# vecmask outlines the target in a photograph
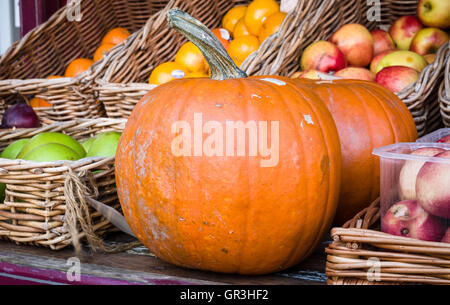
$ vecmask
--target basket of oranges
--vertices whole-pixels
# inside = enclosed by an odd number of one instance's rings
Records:
[[[293,1],[261,0],[218,0],[208,1],[199,0],[195,1],[171,1],[164,11],[158,13],[151,17],[145,27],[130,40],[128,48],[121,50],[109,58],[108,68],[102,76],[97,78],[96,94],[105,107],[108,117],[127,119],[134,107],[146,93],[161,84],[177,78],[194,77],[209,77],[209,67],[197,47],[169,28],[167,21],[167,10],[176,7],[190,14],[210,28],[223,45],[236,64],[249,75],[279,74],[288,75],[288,71],[296,69],[302,48],[316,39],[320,39],[331,33],[333,29],[343,24],[360,18],[359,14],[347,14],[348,8],[353,1],[334,0],[324,1],[305,0]],[[207,4],[212,6],[209,10],[198,10]]]
[[[92,118],[104,116],[104,110],[100,103],[94,99],[90,84],[95,74],[94,70],[101,69],[103,55],[122,44],[132,33],[137,31],[144,26],[149,17],[166,6],[168,1],[159,0],[155,1],[93,0],[82,0],[80,1],[70,1],[47,21],[30,32],[20,40],[12,45],[0,58],[0,115],[11,105],[22,102],[28,102],[40,116],[42,123],[47,124],[81,118]]]

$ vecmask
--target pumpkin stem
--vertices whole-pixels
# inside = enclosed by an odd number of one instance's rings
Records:
[[[209,65],[211,72],[211,78],[217,80],[223,80],[233,78],[244,78],[248,77],[247,74],[238,68],[228,54],[223,46],[215,35],[204,25],[199,21],[188,14],[178,9],[171,9],[168,13],[168,18],[169,26],[173,28],[193,43],[199,48]]]

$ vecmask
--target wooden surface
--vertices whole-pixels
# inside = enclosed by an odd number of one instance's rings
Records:
[[[312,256],[300,265],[280,273],[262,276],[245,276],[220,274],[179,268],[164,262],[155,257],[144,247],[139,247],[124,253],[110,254],[86,254],[80,257],[81,265],[81,282],[72,282],[68,280],[67,273],[72,265],[68,264],[68,259],[74,257],[73,249],[69,248],[59,251],[52,251],[47,249],[28,246],[20,246],[4,241],[0,241],[0,284],[12,283],[21,284],[166,284],[204,284],[275,285],[325,284],[326,278],[324,273],[325,261],[324,248],[328,242],[323,242]],[[113,240],[120,240],[124,237],[120,234],[115,236]]]

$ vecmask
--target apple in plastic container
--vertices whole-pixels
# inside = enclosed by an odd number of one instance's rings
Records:
[[[446,143],[450,144],[450,134],[441,138],[436,142],[440,143]]]
[[[426,162],[426,160],[422,161],[416,160],[407,160],[404,164],[400,172],[399,177],[399,196],[401,200],[411,200],[416,199],[416,182],[417,176],[419,172],[422,167]],[[446,151],[445,149],[434,147],[424,147],[413,151],[409,154],[411,155],[432,157]]]
[[[426,162],[419,171],[416,182],[416,192],[418,203],[428,212],[436,216],[443,218],[450,219],[450,163],[430,162]],[[450,151],[446,151],[434,156],[437,158],[446,158],[450,159]]]
[[[448,227],[444,236],[441,241],[446,243],[450,243],[450,227]]]
[[[432,215],[427,212],[418,204],[416,200],[406,200],[393,204],[385,214],[382,219],[381,228],[383,232],[394,235],[414,238],[426,241],[441,241],[446,229],[445,222],[441,219]]]

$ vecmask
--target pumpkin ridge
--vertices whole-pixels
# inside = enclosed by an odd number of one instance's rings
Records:
[[[294,120],[294,116],[292,111],[292,107],[288,106],[288,103],[282,98],[282,102],[285,108],[288,109],[289,115],[294,123],[298,139],[301,139],[302,143],[301,152],[301,157],[305,157],[306,155],[304,144],[306,142],[303,134],[302,136],[299,129],[296,125],[296,120]],[[292,263],[292,259],[295,258],[295,254],[297,253],[299,245],[303,245],[302,241],[306,235],[300,233],[297,239],[296,246],[292,247],[291,251],[285,259],[285,264],[282,266],[288,266]],[[309,97],[307,97],[295,87],[296,92],[306,101],[309,108],[314,114],[316,120],[317,116],[311,108],[310,101]],[[303,219],[307,218],[311,214],[309,210],[308,213],[302,213]],[[308,188],[307,181],[303,181],[303,186],[302,188],[306,190]],[[293,85],[289,84],[289,86],[294,87]],[[322,133],[322,139],[323,137],[323,131]]]
[[[370,122],[371,120],[368,114],[370,109],[367,107],[366,100],[357,90],[361,87],[356,87],[355,90],[348,88],[348,91],[352,92],[356,96],[358,101],[359,101],[363,108],[366,121]],[[369,198],[365,198],[368,203],[376,199],[376,195],[374,199],[374,194],[375,190],[374,190],[373,186],[376,180],[377,175],[377,171],[372,171],[372,175],[369,175],[370,179],[370,185],[372,186],[370,189],[370,194]],[[377,162],[376,164],[376,159],[372,157],[369,161],[373,164],[372,168],[376,168]],[[373,132],[372,124],[367,124],[367,128],[369,129],[369,134],[372,134]],[[372,137],[369,137],[371,150],[374,148],[374,143]],[[392,123],[389,118],[389,126],[392,132]],[[374,100],[376,100],[377,104],[380,105],[380,102],[377,96]],[[384,117],[388,117],[388,115],[383,108]],[[340,85],[340,87],[342,90],[345,86]],[[367,90],[369,95],[371,95],[370,90]]]
[[[369,88],[371,87],[376,90],[377,93],[384,98],[389,101],[389,105],[385,105],[395,110],[397,114],[403,120],[400,120],[404,128],[398,131],[398,134],[401,135],[401,130],[406,130],[409,138],[405,141],[415,141],[417,138],[417,130],[413,119],[407,106],[403,103],[393,103],[393,97],[398,98],[394,93],[392,98],[389,92],[377,85],[370,84],[365,84]],[[407,126],[404,115],[407,113],[410,117],[411,126]],[[396,134],[394,139],[397,141],[402,141],[402,138]],[[414,125],[414,133],[409,132],[411,131],[410,127]],[[387,110],[384,108],[385,112]],[[395,126],[397,125],[392,125]]]
[[[322,129],[321,136],[329,158],[332,156],[331,147],[325,143],[329,143],[326,138],[326,136],[330,131],[325,132],[324,129],[325,124],[323,124],[321,116],[317,114],[316,105],[312,100],[310,95],[315,95],[319,100],[319,98],[314,92],[310,92],[306,95],[304,89],[300,90],[299,86],[289,83],[289,87],[290,86],[295,89],[298,94],[307,102],[308,107],[314,115],[319,124]],[[329,209],[329,205],[332,203],[333,199],[332,200],[333,195],[331,191],[332,177],[333,176],[331,172],[332,168],[330,166],[328,175],[327,188],[326,192],[328,193],[326,202],[325,207],[322,212],[321,219],[324,219],[324,215],[326,214]],[[305,257],[309,256],[310,254],[316,247],[322,238],[324,233],[331,224],[331,220],[329,224],[321,223],[321,227],[318,229],[318,233],[312,243],[309,252],[305,253],[304,256]],[[289,257],[285,266],[289,266],[292,262],[291,260],[303,245],[301,241],[304,236],[305,235],[301,234],[296,247],[294,247],[290,257]],[[337,207],[337,202],[334,202],[335,208],[333,214],[335,214]],[[304,148],[302,145],[303,157],[305,154]],[[335,132],[337,136],[337,130],[335,126]],[[341,168],[338,169],[340,175]],[[339,155],[340,153],[340,145],[339,147]],[[324,104],[323,106],[325,109],[326,107]]]
[[[175,212],[172,216],[176,228],[177,238],[179,240],[184,240],[182,235],[186,229],[179,229],[183,222],[179,219],[184,217],[184,215],[180,215],[180,210],[179,205],[182,205],[183,211],[184,209],[183,201],[178,199],[176,195],[175,198],[175,202],[174,206]],[[173,94],[178,97],[177,100],[173,105],[180,105],[179,108],[176,108],[177,117],[177,121],[180,121],[185,118],[184,114],[185,114],[188,107],[188,103],[184,103],[179,101],[178,98],[182,99],[180,95]],[[202,260],[202,254],[197,244],[197,238],[192,238],[191,245],[193,246],[195,255],[194,261],[198,262]],[[180,168],[180,162],[182,167],[187,160],[188,159],[182,158],[171,158],[171,160],[174,164],[174,169],[176,173]],[[195,92],[195,85],[188,86],[183,86],[182,92],[187,94],[187,96],[192,96]],[[175,175],[174,188],[173,187],[174,194],[180,194],[177,191],[178,180],[177,175]],[[195,82],[191,82],[191,80],[183,80],[183,82],[187,82],[191,83],[196,84]],[[185,221],[189,221],[186,218]],[[198,233],[195,234],[198,235]],[[184,247],[183,250],[184,253]]]
[[[250,182],[250,175],[247,176],[247,184],[248,192],[247,199],[248,201],[246,207],[246,214],[244,226],[244,236],[240,251],[239,258],[239,262],[237,270],[237,274],[241,272],[241,268],[245,265],[241,262],[243,262],[243,258],[245,255],[247,244],[247,239],[249,228],[249,219],[252,209],[251,205]],[[246,87],[240,80],[239,82],[239,88],[240,86],[239,92],[242,92],[243,96],[247,96],[247,92]],[[247,101],[245,109],[246,109],[245,114],[245,121],[243,122],[248,122],[249,104]],[[250,158],[248,154],[246,154],[246,160],[247,172],[249,172],[250,166]]]

